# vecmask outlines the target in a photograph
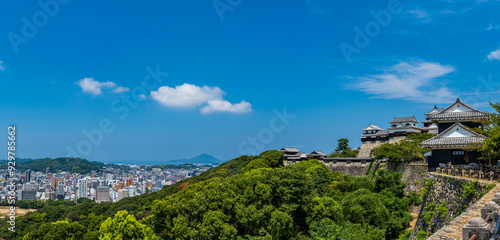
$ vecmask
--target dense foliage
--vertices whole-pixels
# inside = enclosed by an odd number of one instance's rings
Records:
[[[486,140],[477,144],[477,146],[473,146],[473,148],[479,148],[483,156],[482,159],[490,163],[492,159],[500,159],[500,103],[491,103],[490,101],[490,106],[496,111],[494,112],[488,113],[488,119],[481,123],[485,128],[477,128],[473,130],[482,134],[488,138]]]
[[[347,157],[345,158],[352,157],[356,157],[359,151],[360,150],[352,150],[350,146],[349,148],[349,140],[345,138],[340,138],[342,139],[338,139],[338,144],[335,150],[335,151],[332,152],[329,157]]]
[[[76,205],[76,203],[72,201],[68,201],[58,200],[56,201],[49,199],[47,201],[23,200],[16,201],[17,207],[23,209],[40,209],[46,206],[72,206]],[[0,201],[0,206],[11,206],[8,201],[2,201],[1,203]],[[85,198],[81,198],[83,199],[79,201],[86,201],[93,202],[93,200],[88,199],[82,200]]]
[[[385,143],[380,146],[376,148],[372,149],[371,154],[375,160],[382,160],[384,159],[396,163],[404,161],[417,161],[426,159],[423,154],[431,150],[428,148],[422,148],[420,145],[422,142],[433,137],[433,134],[425,133],[414,133],[407,135],[407,139],[406,139],[397,143]]]
[[[117,203],[103,203],[85,202],[70,206],[45,206],[40,210],[17,219],[16,233],[8,232],[6,220],[0,221],[0,237],[7,239],[46,239],[43,234],[47,233],[59,239],[148,239],[160,238],[165,239],[396,239],[406,228],[411,220],[409,212],[412,201],[402,193],[406,185],[400,181],[401,174],[383,170],[377,171],[374,182],[365,177],[358,178],[331,172],[321,163],[316,160],[310,160],[286,167],[282,167],[282,153],[278,151],[267,151],[258,156],[242,156],[185,181],[164,188],[159,192],[121,200]],[[179,190],[181,184],[186,187]]]

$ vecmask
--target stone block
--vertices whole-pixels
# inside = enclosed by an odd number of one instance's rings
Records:
[[[462,235],[462,239],[470,239],[472,236],[477,235],[476,239],[479,240],[489,240],[490,236],[490,230],[486,222],[481,218],[472,218],[463,228]]]
[[[500,204],[500,192],[498,193],[496,193],[492,199],[492,201],[496,203],[496,204]]]
[[[499,207],[495,202],[491,201],[490,201],[485,204],[485,205],[481,210],[481,218],[485,220],[488,215],[491,215],[492,218],[490,219],[495,220],[498,218],[498,213]]]

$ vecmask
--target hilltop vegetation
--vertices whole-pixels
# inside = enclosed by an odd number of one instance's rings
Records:
[[[426,133],[412,133],[407,136],[408,138],[396,143],[385,143],[378,147],[372,149],[371,154],[375,160],[380,160],[385,159],[389,161],[394,163],[416,161],[420,161],[425,160],[424,153],[430,151],[430,148],[422,148],[420,144],[424,141],[431,138],[435,136],[434,134]]]
[[[90,173],[92,170],[97,171],[101,171],[106,164],[99,162],[91,162],[87,160],[79,158],[57,158],[53,159],[49,158],[42,159],[16,159],[16,168],[19,170],[27,170],[29,169],[34,172],[39,171],[44,173],[48,167],[51,172],[66,171],[84,174]],[[3,160],[2,159],[0,167],[7,168],[7,161]],[[110,164],[106,166],[112,166],[116,168],[125,168],[125,166]]]
[[[376,173],[376,181],[372,181],[365,177],[358,178],[331,172],[322,164],[315,160],[304,161],[299,164],[282,167],[282,152],[273,150],[263,153],[259,156],[242,156],[220,165],[199,175],[173,185],[164,187],[161,191],[121,200],[117,203],[102,203],[86,202],[71,206],[46,206],[38,211],[18,218],[16,225],[16,233],[7,231],[8,225],[4,219],[0,223],[0,237],[9,239],[39,239],[119,239],[159,239],[339,239],[396,239],[408,225],[411,219],[409,210],[413,202],[402,193],[406,185],[400,182],[400,174],[381,170]]]

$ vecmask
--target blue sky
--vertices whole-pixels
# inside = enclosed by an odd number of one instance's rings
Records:
[[[393,117],[416,116],[421,122],[435,104],[445,108],[458,97],[472,106],[488,111],[487,101],[498,101],[500,93],[500,1],[464,1],[446,0],[424,1],[334,1],[318,0],[268,1],[227,0],[205,1],[112,1],[42,0],[38,2],[16,1],[5,3],[0,12],[0,124],[5,127],[5,139],[9,123],[17,126],[17,153],[19,157],[56,157],[77,154],[87,159],[107,162],[158,161],[191,157],[204,153],[226,160],[244,154],[258,153],[262,150],[293,146],[307,152],[314,150],[333,151],[338,138],[349,138],[353,147],[359,146],[361,130],[370,123],[386,128]],[[6,147],[0,149],[0,155],[7,155]]]

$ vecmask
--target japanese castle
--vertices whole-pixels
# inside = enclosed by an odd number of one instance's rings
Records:
[[[470,129],[482,127],[482,121],[487,120],[488,114],[482,111],[477,110],[458,99],[444,110],[436,106],[430,112],[426,113],[426,120],[422,121],[424,127],[419,127],[415,116],[409,117],[398,117],[389,122],[390,126],[387,130],[385,130],[376,125],[370,124],[364,129],[361,138],[362,145],[358,154],[357,158],[369,158],[371,154],[372,149],[386,143],[395,143],[405,139],[408,134],[416,132],[423,133],[427,132],[438,135],[430,139],[422,142],[422,147],[432,148],[432,151],[428,155],[428,165],[430,169],[438,167],[440,163],[444,164],[461,165],[472,163],[478,163],[481,156],[474,144],[479,143],[487,138],[483,135],[476,132]]]
[[[428,140],[422,142],[422,147],[427,147],[432,149],[432,156],[428,156],[428,164],[430,169],[438,167],[440,163],[456,165],[460,165],[472,163],[480,163],[478,158],[482,156],[475,147],[474,149],[474,144],[479,143],[487,138],[483,135],[476,132],[470,129],[482,127],[482,121],[487,120],[488,114],[482,111],[477,110],[458,100],[447,108],[442,110],[436,108],[427,114],[428,118],[433,124],[437,124],[438,130],[438,135]]]

